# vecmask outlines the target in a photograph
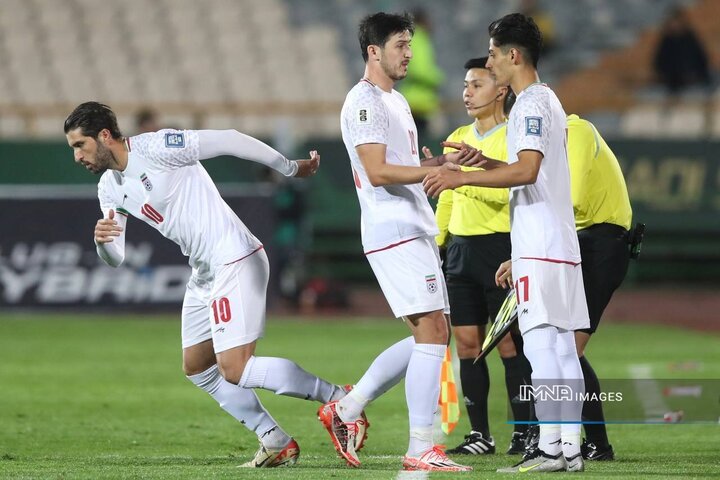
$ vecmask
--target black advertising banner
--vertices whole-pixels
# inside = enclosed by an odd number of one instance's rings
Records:
[[[50,307],[93,307],[137,310],[153,308],[179,307],[184,297],[185,287],[191,271],[178,246],[141,221],[130,217],[127,226],[125,262],[118,268],[109,267],[97,256],[93,239],[93,230],[100,213],[97,199],[85,188],[72,187],[70,194],[58,187],[44,191],[17,189],[10,190],[4,187],[0,199],[0,308],[17,307],[27,308]],[[256,189],[252,192],[240,191],[223,195],[226,201],[255,235],[263,242],[270,242],[274,226],[274,217],[270,190],[262,191]],[[269,256],[273,249],[267,248]]]

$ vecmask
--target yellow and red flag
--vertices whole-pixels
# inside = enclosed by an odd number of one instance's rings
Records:
[[[451,350],[448,346],[442,363],[441,376],[441,389],[439,402],[441,413],[441,426],[442,430],[446,435],[451,433],[457,424],[459,419],[460,413],[457,391],[453,371]]]

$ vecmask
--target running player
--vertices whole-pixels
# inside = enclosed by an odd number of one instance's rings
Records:
[[[487,159],[485,171],[463,172],[458,169],[443,168],[430,173],[424,182],[426,191],[434,197],[446,189],[469,184],[490,187],[510,187],[512,266],[518,300],[519,324],[524,340],[524,352],[532,366],[533,386],[541,391],[557,392],[565,386],[570,388],[570,400],[563,396],[540,395],[536,404],[536,414],[540,423],[539,450],[513,467],[499,470],[503,472],[552,471],[583,471],[584,465],[580,450],[580,425],[582,405],[578,395],[584,392],[583,376],[575,345],[574,331],[590,326],[583,288],[580,254],[573,215],[566,147],[566,116],[554,92],[539,80],[537,66],[543,37],[532,19],[521,14],[509,14],[489,25],[489,58],[487,67],[495,77],[498,85],[509,85],[518,96],[508,121],[508,164]]]
[[[272,467],[295,464],[299,455],[298,443],[285,432],[262,406],[253,388],[263,388],[279,394],[325,402],[342,398],[346,390],[308,373],[288,359],[254,356],[256,341],[264,335],[266,291],[269,276],[268,259],[263,247],[221,197],[210,177],[199,161],[223,155],[229,155],[264,164],[287,176],[306,177],[315,175],[321,158],[314,150],[308,160],[291,160],[259,141],[233,130],[216,131],[166,130],[123,138],[113,111],[105,105],[89,101],[78,106],[65,120],[64,129],[69,146],[73,149],[75,162],[101,176],[98,185],[98,196],[103,216],[96,224],[94,236],[98,254],[109,266],[118,267],[124,260],[127,218],[132,216],[146,223],[180,246],[192,269],[182,309],[183,369],[189,380],[212,396],[222,408],[258,436],[260,447],[254,458],[242,466],[253,467]]]
[[[437,205],[436,217],[440,234],[435,238],[440,248],[447,251],[445,267],[450,304],[452,313],[451,320],[460,366],[460,377],[464,399],[472,429],[461,444],[445,453],[478,455],[495,453],[495,441],[491,435],[488,417],[489,373],[486,359],[475,361],[480,352],[489,318],[495,318],[506,296],[505,291],[494,282],[497,266],[511,255],[509,208],[509,191],[505,189],[466,186],[442,192]],[[486,67],[487,57],[469,59],[463,67],[467,70],[464,82],[463,99],[468,115],[474,119],[473,123],[460,127],[449,135],[447,142],[463,142],[481,151],[489,157],[504,161],[507,155],[506,138],[506,117],[514,101],[514,96],[505,85],[498,87]],[[530,383],[531,367],[522,352],[518,353],[511,335],[507,334],[497,347],[505,368],[506,386],[514,418],[518,422],[530,421],[530,403],[519,401],[520,385]],[[518,423],[515,427],[507,454],[524,453],[527,423]]]
[[[433,212],[419,182],[435,167],[420,166],[417,132],[407,101],[393,88],[395,83],[405,77],[412,54],[410,46],[414,27],[409,16],[381,13],[364,17],[359,26],[359,38],[362,55],[366,65],[363,79],[348,93],[341,114],[342,135],[348,154],[361,209],[362,241],[365,254],[395,316],[404,320],[413,335],[386,349],[377,357],[349,395],[338,402],[330,402],[319,409],[319,418],[327,429],[338,452],[351,467],[361,465],[353,445],[361,412],[367,404],[404,378],[409,416],[410,441],[402,466],[408,470],[441,471],[463,471],[472,469],[451,461],[433,441],[433,422],[440,390],[440,371],[448,340],[448,326],[444,313],[449,313],[447,296],[438,249],[433,237],[438,233]],[[442,156],[426,162],[436,165],[447,157]]]

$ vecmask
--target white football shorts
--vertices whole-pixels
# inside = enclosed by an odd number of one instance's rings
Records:
[[[265,252],[262,248],[236,262],[216,268],[214,280],[205,285],[199,285],[192,280],[188,283],[182,310],[182,347],[186,348],[212,338],[214,347],[216,353],[253,342],[264,335],[266,307],[266,292],[269,276],[269,263]]]
[[[366,256],[388,303],[397,318],[415,314],[442,310],[445,314],[450,314],[449,301],[438,249],[433,237],[425,236],[368,253]]]
[[[564,330],[575,330],[589,328],[589,317],[584,290],[581,265],[534,259],[518,259],[512,263],[512,274],[518,301],[519,328],[522,334],[531,329],[544,324],[548,324]]]

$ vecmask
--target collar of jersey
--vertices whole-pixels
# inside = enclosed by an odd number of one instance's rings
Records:
[[[489,130],[484,134],[480,134],[477,129],[475,123],[472,124],[473,133],[474,133],[476,139],[479,140],[483,140],[488,137],[492,134],[497,130],[506,125],[506,121],[498,124],[494,127]]]

